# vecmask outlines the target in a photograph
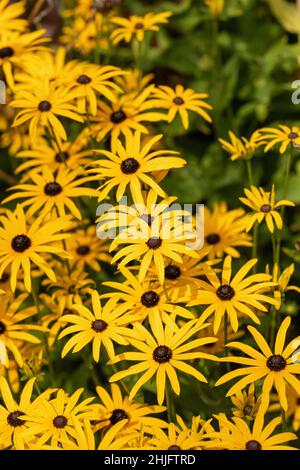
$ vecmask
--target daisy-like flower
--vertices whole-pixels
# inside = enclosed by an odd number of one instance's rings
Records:
[[[249,140],[244,137],[239,138],[231,131],[229,131],[230,142],[223,139],[218,139],[222,146],[231,156],[231,160],[234,161],[238,159],[251,159],[258,148],[265,143],[260,140],[258,140],[260,136],[260,131],[255,131],[251,136]]]
[[[273,434],[274,431],[281,422],[281,417],[274,418],[264,427],[264,414],[259,412],[254,421],[252,431],[248,425],[242,418],[234,417],[230,422],[224,414],[217,416],[219,423],[222,428],[219,434],[219,441],[215,441],[214,443],[217,448],[232,450],[297,450],[293,447],[286,445],[289,441],[297,439],[297,436],[293,433],[288,432]]]
[[[167,115],[151,110],[151,102],[150,95],[155,85],[150,85],[139,93],[130,93],[119,96],[115,102],[108,104],[103,101],[98,101],[98,111],[95,117],[92,118],[93,125],[91,126],[92,134],[96,136],[97,141],[102,141],[109,133],[111,136],[112,149],[114,148],[116,141],[120,135],[128,136],[130,131],[138,130],[142,133],[147,134],[149,133],[148,129],[141,122],[157,122],[165,120]]]
[[[260,139],[263,141],[267,141],[264,151],[266,152],[273,148],[275,145],[280,144],[279,150],[280,154],[284,153],[289,145],[296,145],[296,146],[300,145],[300,128],[296,126],[291,127],[291,128],[285,125],[279,125],[278,128],[267,128],[269,127],[259,129],[259,132],[261,135]]]
[[[99,424],[96,424],[96,430],[108,427],[111,427],[120,421],[127,420],[126,424],[122,429],[122,435],[140,430],[142,425],[144,432],[150,432],[151,428],[162,428],[167,426],[167,423],[161,419],[149,415],[165,412],[166,408],[162,406],[142,404],[134,401],[129,400],[128,396],[123,397],[120,389],[117,384],[111,384],[111,395],[106,391],[104,387],[96,386],[96,391],[102,403],[101,405],[94,405],[94,409],[97,414]]]
[[[249,261],[232,277],[232,258],[228,255],[224,261],[221,277],[221,281],[212,268],[208,266],[205,267],[206,275],[208,282],[202,281],[202,288],[194,292],[195,297],[189,302],[188,306],[201,305],[209,305],[202,314],[203,322],[214,313],[214,333],[216,334],[219,330],[222,318],[227,314],[234,332],[238,331],[238,316],[249,316],[255,323],[260,324],[260,320],[255,312],[267,312],[267,308],[264,303],[274,305],[277,301],[261,292],[268,290],[275,285],[271,280],[271,276],[263,273],[246,276],[257,262],[257,258]]]
[[[151,150],[154,145],[161,140],[162,135],[157,135],[145,144],[142,143],[140,131],[136,131],[133,135],[129,130],[126,136],[125,146],[117,139],[115,151],[95,150],[106,158],[99,160],[93,163],[96,167],[88,171],[95,174],[106,181],[99,188],[99,202],[106,198],[113,188],[117,187],[116,197],[119,202],[125,191],[128,185],[132,196],[134,203],[144,205],[144,200],[142,194],[142,183],[146,184],[162,197],[167,196],[161,187],[147,174],[159,170],[168,170],[172,168],[180,168],[184,166],[186,162],[181,158],[177,157],[177,152],[166,150]]]
[[[57,242],[67,238],[69,234],[61,232],[69,228],[70,224],[70,220],[68,216],[60,217],[52,221],[45,222],[43,217],[39,216],[29,226],[22,208],[19,204],[15,212],[7,211],[6,215],[0,217],[0,278],[7,267],[11,266],[10,281],[12,291],[14,292],[16,288],[18,271],[22,268],[24,275],[24,283],[27,291],[31,291],[31,262],[35,265],[53,281],[57,280],[56,279],[55,273],[43,257],[45,253],[55,254],[61,257],[67,258],[69,256]]]
[[[153,98],[150,103],[152,107],[156,107],[168,110],[167,118],[169,122],[173,122],[178,112],[185,130],[189,128],[189,118],[188,111],[194,112],[211,124],[212,120],[206,110],[211,110],[212,106],[203,100],[208,97],[208,93],[198,93],[189,88],[185,89],[182,85],[178,84],[174,89],[167,86],[160,86],[152,91]]]
[[[25,11],[25,5],[23,0],[21,1],[15,2],[11,5],[9,0],[0,0],[0,28],[1,34],[10,31],[24,31],[27,25],[27,21],[21,18]]]
[[[124,40],[124,41],[128,43],[135,37],[138,41],[144,41],[144,36],[146,31],[159,31],[158,24],[168,23],[168,19],[172,14],[171,12],[153,13],[151,12],[144,15],[143,17],[139,16],[130,16],[128,19],[123,17],[113,17],[110,21],[114,24],[118,26],[112,33],[111,37],[113,44],[117,44]]]
[[[251,238],[246,232],[246,227],[249,220],[248,216],[245,215],[245,211],[241,208],[230,210],[229,211],[226,202],[220,202],[215,204],[212,210],[205,206],[204,209],[204,237],[205,245],[210,248],[208,259],[221,258],[226,254],[235,258],[241,256],[237,248],[245,246],[247,247],[252,245]]]
[[[289,385],[287,385],[286,392],[288,405],[288,409],[286,414],[286,418],[292,418],[292,427],[295,432],[299,431],[300,427],[300,395],[296,391],[296,390]],[[277,394],[273,394],[275,395],[271,395],[271,402],[273,402],[268,409],[268,412],[275,412],[280,413],[281,407]]]
[[[11,187],[8,189],[14,193],[3,200],[3,204],[16,199],[26,199],[21,204],[22,207],[29,207],[27,215],[32,216],[39,211],[41,215],[46,215],[56,210],[59,216],[64,216],[66,213],[66,209],[71,212],[72,216],[81,220],[81,214],[73,199],[82,196],[97,197],[97,191],[82,185],[92,180],[90,176],[78,178],[78,170],[68,170],[65,166],[60,166],[55,175],[47,166],[43,166],[41,173],[30,172],[30,178],[33,183],[23,183]]]
[[[122,91],[120,87],[110,79],[125,74],[119,68],[111,66],[100,66],[93,64],[79,63],[73,67],[72,74],[66,82],[73,89],[77,91],[80,96],[77,100],[79,112],[83,114],[87,112],[94,116],[97,111],[97,95],[102,95],[110,101],[115,102],[117,101],[116,94]]]
[[[25,60],[29,58],[35,53],[44,49],[43,43],[47,42],[49,40],[45,36],[45,30],[40,30],[28,33],[11,32],[3,33],[1,30],[0,41],[0,64],[7,82],[12,89],[14,88],[15,84],[14,75],[15,67],[21,68]]]
[[[291,317],[286,317],[282,323],[277,333],[274,350],[273,353],[262,334],[258,330],[251,326],[247,326],[249,331],[253,337],[261,352],[248,345],[238,342],[230,342],[227,346],[244,352],[247,356],[241,357],[237,356],[222,358],[220,360],[226,362],[230,362],[243,365],[246,367],[239,368],[226,374],[216,382],[216,386],[223,384],[235,378],[245,376],[229,389],[226,396],[230,396],[243,389],[249,384],[264,379],[262,390],[262,406],[267,410],[269,403],[269,395],[274,385],[279,397],[281,407],[287,412],[288,406],[286,392],[286,385],[288,384],[292,386],[299,395],[300,393],[300,382],[296,376],[300,371],[300,365],[297,359],[297,353],[296,351],[299,346],[300,336],[294,339],[284,347],[287,331],[291,321]]]
[[[123,313],[121,309],[116,310],[116,303],[115,299],[110,299],[102,308],[100,302],[99,295],[95,289],[92,293],[92,311],[83,305],[75,304],[71,308],[79,314],[68,314],[61,317],[60,321],[71,324],[60,333],[59,338],[60,339],[72,333],[72,336],[65,345],[62,351],[62,357],[65,357],[73,348],[73,354],[84,348],[88,343],[92,343],[93,358],[97,362],[99,361],[101,348],[103,346],[111,360],[115,355],[113,342],[123,345],[128,345],[128,339],[132,337],[137,337],[137,333],[127,327],[135,317]]]
[[[147,87],[154,78],[154,74],[151,73],[143,76],[141,76],[141,71],[136,68],[134,69],[128,69],[124,75],[116,77],[115,80],[120,86],[124,92],[128,94],[131,93],[136,94],[136,90],[138,89],[142,90]]]
[[[27,319],[37,314],[37,310],[35,306],[25,308],[21,308],[28,296],[28,294],[22,294],[12,300],[9,296],[2,296],[0,304],[0,341],[4,344],[6,349],[11,352],[19,367],[23,367],[23,359],[21,351],[20,352],[21,341],[39,345],[40,340],[30,332],[37,331],[44,331],[43,327],[33,324],[23,323],[23,320]],[[8,358],[5,352],[4,363],[7,367],[8,363]]]
[[[153,333],[152,335],[144,326],[139,323],[135,323],[134,328],[142,339],[137,339],[131,338],[130,343],[135,347],[137,351],[125,352],[116,356],[110,363],[114,364],[123,361],[135,361],[140,363],[131,366],[127,369],[116,373],[110,378],[110,382],[115,382],[131,375],[135,375],[143,372],[143,374],[136,382],[130,392],[129,399],[133,399],[139,389],[156,374],[156,379],[157,401],[160,406],[163,402],[165,397],[166,379],[168,377],[171,386],[176,395],[180,395],[180,386],[177,375],[176,369],[193,376],[198,380],[202,382],[208,382],[203,374],[185,362],[194,359],[207,359],[214,360],[215,356],[201,352],[190,352],[202,345],[215,342],[217,338],[209,337],[188,341],[194,334],[207,326],[201,321],[192,320],[188,322],[181,328],[176,331],[170,331],[166,326],[165,329],[159,317],[151,328]]]
[[[108,253],[109,247],[107,240],[98,239],[94,225],[90,225],[85,229],[79,229],[74,232],[74,236],[67,240],[67,250],[73,257],[71,263],[76,269],[83,270],[86,265],[95,271],[100,272],[102,262],[110,263],[112,258],[110,254]]]
[[[137,321],[143,322],[147,317],[153,325],[158,317],[167,325],[171,328],[177,328],[174,322],[177,316],[187,319],[194,319],[193,313],[179,305],[170,301],[167,297],[166,294],[161,286],[153,287],[148,281],[139,283],[134,274],[128,269],[124,267],[120,269],[127,283],[110,282],[104,282],[103,285],[116,289],[116,292],[110,292],[101,296],[105,298],[115,298],[118,302],[122,300],[121,308],[135,317]]]
[[[275,201],[275,190],[273,184],[271,192],[267,192],[262,188],[253,186],[249,189],[245,188],[244,191],[246,197],[240,197],[239,200],[253,211],[250,215],[246,228],[248,233],[256,222],[260,224],[265,221],[268,228],[271,233],[273,233],[275,225],[279,231],[282,229],[283,223],[281,216],[277,210],[279,208],[285,206],[294,207],[295,205],[292,201],[286,200]]]
[[[212,14],[218,16],[223,13],[224,7],[224,0],[204,0],[206,5],[208,6]]]
[[[62,116],[79,122],[83,122],[83,118],[78,113],[77,108],[73,102],[78,96],[78,91],[71,91],[69,87],[63,86],[57,88],[54,82],[44,81],[35,86],[32,90],[19,89],[16,95],[16,99],[10,103],[11,106],[18,109],[21,108],[14,120],[12,127],[18,126],[30,120],[29,129],[31,138],[35,140],[39,126],[46,128],[59,140],[67,140],[66,132],[61,122],[56,116]]]
[[[153,438],[151,438],[148,445],[157,450],[181,451],[194,450],[201,450],[205,445],[205,434],[190,433],[185,430],[180,430],[176,427],[174,423],[170,423],[166,431],[159,428],[153,429]]]
[[[79,420],[91,417],[93,413],[90,405],[94,398],[88,398],[78,403],[84,389],[80,388],[69,397],[61,388],[57,392],[56,397],[50,400],[40,399],[33,412],[27,412],[25,417],[28,428],[23,434],[24,439],[31,439],[35,438],[35,444],[37,449],[50,441],[52,446],[57,446],[62,439],[75,438],[76,434],[73,420],[75,417]]]
[[[274,292],[274,297],[277,302],[275,306],[278,311],[281,307],[282,299],[287,291],[294,291],[300,294],[300,288],[294,285],[289,285],[291,277],[292,277],[295,269],[293,263],[285,269],[284,269],[279,276],[279,268],[278,263],[275,263],[273,269],[272,277],[274,282],[277,286]]]
[[[255,387],[253,383],[248,387],[248,390],[238,391],[235,395],[231,396],[231,401],[235,408],[232,408],[233,416],[241,418],[245,418],[250,421],[256,416],[260,403],[261,399],[259,396],[258,400],[255,395]]]

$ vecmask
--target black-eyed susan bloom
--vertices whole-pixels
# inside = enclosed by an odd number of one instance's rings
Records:
[[[60,320],[65,323],[71,323],[72,326],[69,326],[63,330],[58,339],[60,339],[72,333],[72,336],[65,345],[62,352],[62,357],[65,357],[73,348],[73,354],[84,348],[87,344],[92,343],[93,358],[97,362],[99,361],[101,348],[104,347],[110,359],[115,357],[114,344],[128,345],[128,338],[137,336],[135,332],[127,327],[135,317],[123,314],[122,310],[116,308],[116,303],[115,299],[111,299],[102,307],[100,301],[98,291],[92,290],[92,306],[93,312],[83,305],[73,304],[72,309],[79,314],[71,314],[63,315]]]
[[[111,36],[113,44],[117,44],[122,41],[130,42],[134,37],[139,41],[144,41],[144,36],[146,31],[159,31],[158,24],[167,23],[169,17],[173,14],[170,12],[154,13],[150,12],[145,14],[144,16],[137,16],[133,15],[128,18],[120,17],[112,17],[111,22],[117,26],[112,33]]]
[[[27,25],[27,21],[24,19],[22,17],[25,11],[25,5],[23,1],[14,2],[13,4],[8,0],[0,0],[0,29],[2,33],[9,31],[20,31],[20,32],[24,31]]]
[[[188,111],[194,112],[202,117],[206,121],[210,123],[213,122],[207,111],[212,109],[212,106],[203,99],[209,98],[207,93],[198,93],[189,88],[185,89],[182,85],[176,85],[175,89],[167,86],[160,86],[152,91],[153,98],[150,103],[152,107],[156,107],[168,110],[167,118],[169,122],[173,121],[178,113],[185,129],[188,129],[189,125],[189,116]]]
[[[237,356],[233,357],[221,358],[222,361],[235,363],[245,366],[237,369],[226,374],[217,381],[215,385],[221,385],[235,378],[245,376],[228,390],[227,396],[231,396],[251,383],[264,379],[262,390],[262,407],[266,410],[269,404],[270,392],[274,386],[279,397],[281,407],[286,411],[288,407],[286,392],[286,385],[291,385],[299,395],[300,391],[300,380],[296,377],[300,372],[300,366],[298,358],[297,350],[299,346],[300,337],[296,338],[285,346],[286,334],[291,322],[291,317],[286,317],[281,324],[276,336],[274,349],[273,352],[265,339],[259,331],[252,326],[248,326],[248,329],[260,350],[259,351],[248,345],[238,342],[230,342],[227,346],[241,351],[247,355],[242,357]]]
[[[221,280],[211,266],[204,267],[206,277],[208,282],[201,281],[202,287],[194,292],[188,306],[201,305],[208,305],[202,314],[203,322],[212,315],[214,315],[214,332],[217,333],[219,329],[224,316],[228,315],[231,326],[235,333],[238,329],[238,323],[239,317],[246,316],[250,317],[255,323],[260,324],[260,320],[256,312],[267,312],[266,304],[276,305],[275,299],[262,293],[276,285],[271,280],[271,276],[263,273],[247,276],[248,272],[257,264],[257,259],[249,260],[232,278],[232,258],[228,255],[224,261],[221,277]]]
[[[231,155],[231,160],[234,161],[238,159],[251,159],[259,147],[265,143],[259,139],[261,136],[259,131],[254,132],[248,140],[244,137],[239,138],[231,131],[229,131],[229,136],[230,140],[229,142],[225,140],[220,138],[219,141],[224,149]]]
[[[264,220],[270,232],[273,233],[276,226],[278,230],[281,230],[283,225],[283,221],[281,216],[277,209],[286,206],[293,207],[295,206],[294,202],[287,200],[281,200],[276,202],[275,195],[275,189],[273,184],[271,192],[266,191],[262,188],[253,186],[249,189],[245,188],[244,191],[246,197],[240,197],[239,200],[253,211],[250,215],[246,228],[247,233],[257,223],[261,224]]]
[[[192,359],[209,359],[214,360],[215,356],[201,352],[191,352],[196,348],[204,344],[212,343],[217,340],[213,337],[203,338],[189,341],[192,336],[206,326],[203,322],[194,320],[189,321],[181,328],[176,331],[170,331],[166,326],[165,329],[159,317],[153,326],[152,324],[152,334],[142,325],[139,323],[134,324],[134,330],[140,335],[138,339],[131,338],[130,342],[137,351],[125,352],[118,355],[109,362],[113,364],[123,361],[134,361],[138,363],[129,367],[128,369],[116,373],[110,378],[110,382],[115,382],[131,375],[135,375],[143,372],[143,374],[136,382],[130,392],[129,399],[133,399],[139,389],[154,376],[156,376],[156,387],[158,404],[161,405],[164,401],[166,389],[166,379],[168,378],[174,392],[178,395],[180,394],[180,386],[176,371],[178,370],[193,376],[202,383],[207,381],[203,374],[186,362]]]
[[[279,125],[278,128],[272,128],[268,127],[259,129],[259,133],[261,134],[260,140],[264,141],[265,147],[265,152],[267,152],[279,143],[279,150],[280,154],[285,153],[289,145],[300,145],[300,127],[296,126],[289,127],[285,125]]]
[[[10,275],[11,290],[15,292],[17,281],[17,276],[20,269],[24,272],[24,283],[27,291],[31,291],[31,264],[35,265],[53,281],[56,280],[55,273],[44,257],[45,253],[57,255],[64,258],[69,256],[64,250],[62,244],[56,243],[67,238],[68,234],[61,231],[68,229],[70,225],[69,217],[60,217],[52,221],[45,222],[41,216],[37,217],[30,226],[22,208],[19,204],[15,212],[7,211],[5,216],[1,216],[0,221],[1,225],[0,230],[0,277],[9,265],[11,270]]]
[[[187,433],[186,430],[181,430],[173,423],[169,423],[167,431],[156,427],[153,431],[154,436],[150,439],[149,444],[153,449],[160,450],[167,450],[175,452],[177,451],[200,450],[205,447],[205,434],[195,433]]]
[[[142,194],[142,184],[146,184],[162,197],[166,195],[162,189],[148,173],[161,170],[167,170],[173,168],[181,168],[186,164],[185,160],[177,156],[177,152],[165,150],[151,150],[153,146],[161,140],[162,135],[158,135],[154,137],[148,142],[143,144],[140,131],[133,133],[129,131],[126,137],[125,145],[117,139],[115,151],[100,150],[96,151],[106,158],[94,162],[95,168],[88,171],[106,181],[99,188],[99,201],[104,200],[110,193],[113,188],[117,188],[116,197],[118,202],[124,194],[127,187],[129,186],[134,203],[144,205],[144,200]]]

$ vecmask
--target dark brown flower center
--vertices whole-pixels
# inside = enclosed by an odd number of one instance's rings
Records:
[[[18,410],[18,411],[13,412],[11,413],[7,416],[7,420],[8,424],[14,427],[19,427],[23,425],[24,425],[24,421],[18,418],[24,415],[24,413]]]
[[[267,213],[271,211],[271,205],[267,204],[265,204],[261,206],[260,211],[264,213]]]
[[[289,132],[288,138],[291,140],[293,140],[299,137],[299,134],[295,132],[291,132],[290,134]]]
[[[251,440],[247,442],[245,448],[247,450],[261,450],[261,445],[258,441],[254,440]]]
[[[149,248],[154,250],[159,248],[162,244],[162,241],[160,237],[151,237],[146,243]]]
[[[181,273],[181,271],[179,267],[175,265],[169,264],[165,269],[165,277],[170,280],[175,280],[180,277]]]
[[[110,421],[112,425],[113,425],[125,419],[128,419],[128,416],[126,412],[122,409],[114,409],[110,418]]]
[[[14,50],[10,47],[5,47],[0,49],[0,59],[3,59],[12,57],[14,54]]]
[[[113,8],[121,3],[121,0],[94,0],[93,3],[93,8],[97,10],[97,11],[106,12],[107,12]]]
[[[141,303],[148,308],[149,308],[153,307],[157,305],[159,301],[159,296],[156,292],[152,291],[146,291],[141,297]]]
[[[286,360],[280,355],[271,355],[267,360],[266,364],[269,369],[273,371],[278,372],[282,370],[286,367]]]
[[[46,100],[44,100],[40,102],[38,106],[39,111],[44,112],[50,111],[50,110],[52,106],[50,102]]]
[[[300,406],[300,397],[298,397],[296,401],[298,406],[299,404]]]
[[[28,249],[31,245],[31,241],[29,237],[27,235],[21,234],[22,235],[18,235],[12,239],[11,243],[11,247],[17,252],[19,252],[21,253]]]
[[[138,30],[144,29],[144,24],[140,22],[138,22],[137,24],[136,22],[135,29]]]
[[[114,124],[118,124],[124,121],[127,117],[125,113],[121,110],[119,110],[114,112],[113,112],[110,117],[112,123],[113,122]]]
[[[206,236],[206,242],[210,245],[214,245],[218,243],[219,243],[220,239],[220,236],[218,234],[214,233],[212,234],[208,234],[210,235]]]
[[[54,427],[59,428],[57,429],[61,429],[63,428],[67,425],[68,421],[66,417],[62,415],[58,415],[53,419],[53,423]]]
[[[235,292],[233,288],[229,285],[226,284],[222,285],[217,289],[217,296],[222,300],[231,300],[235,294]]]
[[[55,196],[61,193],[63,188],[62,187],[60,184],[54,181],[46,184],[44,188],[44,193],[48,196]]]
[[[93,321],[91,327],[92,325],[92,329],[98,333],[98,332],[102,332],[107,328],[108,324],[104,321],[100,319],[96,319],[98,320]]]
[[[247,405],[243,408],[243,412],[245,416],[250,416],[252,412],[253,408],[251,405]]]
[[[61,163],[68,160],[70,156],[68,152],[64,151],[65,152],[58,153],[60,152],[56,153],[55,158],[56,162]]]
[[[68,293],[71,294],[75,294],[76,292],[76,285],[71,285],[68,289]]]
[[[80,245],[82,246],[78,246],[76,251],[78,255],[83,256],[84,256],[90,253],[90,247],[87,245]]]
[[[156,362],[161,363],[165,363],[170,361],[172,357],[172,350],[167,346],[162,345],[155,348],[155,350],[153,352],[153,358]]]
[[[124,160],[123,160],[121,164],[121,169],[124,174],[133,174],[138,170],[140,165],[138,161],[133,158],[128,158]]]
[[[177,451],[181,450],[181,447],[177,445],[172,445],[168,447],[168,450]]]
[[[179,98],[178,96],[173,99],[174,104],[179,105],[180,105],[184,104],[184,100],[180,97]]]
[[[9,274],[6,272],[4,272],[0,278],[0,283],[4,283],[8,281],[7,280],[9,279]]]
[[[77,83],[81,84],[82,85],[86,85],[90,83],[91,82],[91,78],[84,74],[80,75],[77,79]]]
[[[74,313],[71,309],[67,308],[64,308],[63,313],[63,315],[72,314]]]
[[[0,334],[3,334],[5,332],[6,328],[5,324],[1,321],[0,322]]]

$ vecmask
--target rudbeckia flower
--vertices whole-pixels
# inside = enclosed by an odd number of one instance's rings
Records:
[[[278,128],[267,128],[269,127],[259,129],[259,132],[261,135],[260,139],[263,141],[268,141],[267,145],[266,145],[264,150],[266,152],[273,148],[275,145],[280,144],[279,152],[281,154],[285,153],[286,150],[289,145],[300,145],[300,128],[296,126],[291,127],[291,128],[285,125],[279,125]],[[264,144],[267,142],[263,142]]]
[[[255,393],[255,387],[253,383],[248,387],[248,390],[239,390],[235,395],[231,396],[231,400],[233,405],[236,407],[232,409],[233,416],[241,418],[245,418],[247,420],[252,421],[257,414],[261,399],[260,396],[257,400]]]
[[[281,306],[283,297],[287,291],[294,291],[300,294],[300,287],[293,285],[289,285],[291,277],[292,277],[295,269],[293,263],[285,269],[284,269],[279,276],[279,268],[278,263],[275,263],[273,268],[272,277],[274,282],[278,286],[274,290],[274,297],[277,302],[275,307],[278,311]]]
[[[255,212],[251,213],[246,228],[246,232],[250,231],[253,226],[256,222],[260,224],[264,219],[270,232],[274,233],[274,226],[276,226],[278,230],[282,230],[283,222],[281,216],[277,210],[279,208],[285,206],[295,207],[295,205],[292,201],[286,200],[275,201],[275,190],[273,184],[271,192],[266,192],[263,188],[259,187],[251,186],[250,190],[246,188],[244,191],[246,197],[239,197],[240,201]]]
[[[205,434],[200,434],[194,433],[192,434],[188,433],[184,430],[179,430],[174,423],[168,423],[168,430],[163,430],[159,428],[156,428],[153,430],[154,436],[150,439],[149,444],[150,447],[156,450],[166,450],[175,452],[177,451],[200,450],[205,447]]]
[[[53,281],[56,280],[55,273],[43,257],[45,253],[55,254],[63,258],[70,257],[57,242],[67,238],[69,234],[61,232],[70,227],[70,220],[68,216],[58,218],[53,221],[45,222],[42,216],[37,217],[31,225],[28,224],[23,210],[19,204],[15,212],[7,211],[6,215],[0,217],[0,278],[7,266],[11,266],[10,282],[12,291],[15,292],[18,272],[21,268],[24,273],[24,283],[27,291],[31,291],[31,262],[35,265]]]
[[[286,413],[286,419],[292,418],[292,427],[295,432],[299,431],[300,427],[300,395],[294,388],[289,385],[287,385],[286,389],[286,393],[288,405],[288,409]],[[277,394],[271,395],[271,404],[268,409],[268,412],[275,412],[280,413],[281,409],[281,405]]]
[[[224,261],[221,278],[221,281],[212,268],[208,266],[204,268],[208,282],[201,281],[202,287],[194,292],[194,296],[187,306],[204,305],[209,305],[202,313],[201,318],[205,321],[214,313],[214,334],[218,332],[223,316],[228,315],[234,333],[238,330],[238,316],[249,316],[255,323],[260,324],[260,320],[255,312],[268,312],[265,303],[275,305],[276,301],[272,298],[262,293],[262,291],[267,291],[276,284],[271,281],[271,276],[267,274],[256,274],[246,277],[249,272],[257,262],[257,259],[250,260],[232,277],[232,258],[228,255]]]
[[[296,376],[300,373],[300,365],[297,359],[298,354],[296,350],[299,346],[300,342],[300,337],[295,338],[284,347],[287,331],[291,322],[291,317],[286,317],[282,323],[277,333],[274,350],[273,352],[260,332],[252,326],[248,326],[248,329],[260,350],[260,352],[248,345],[238,342],[232,342],[227,344],[227,346],[241,351],[247,355],[242,357],[236,356],[220,358],[221,361],[244,365],[247,367],[238,368],[226,374],[216,382],[216,386],[223,384],[235,378],[245,376],[228,390],[227,396],[231,396],[251,383],[264,379],[262,390],[262,406],[267,410],[269,403],[269,396],[273,386],[274,386],[278,394],[281,406],[287,412],[288,406],[286,392],[286,385],[288,384],[292,386],[299,395],[300,393],[300,382]]]
[[[204,101],[209,95],[206,93],[198,93],[189,88],[185,89],[182,85],[176,85],[175,89],[167,86],[160,86],[154,89],[152,92],[153,99],[148,103],[154,108],[160,108],[168,110],[167,118],[169,122],[173,122],[178,112],[185,130],[189,128],[189,118],[188,111],[192,111],[199,115],[208,122],[211,123],[212,119],[206,111],[212,109],[211,105]]]
[[[225,150],[230,153],[232,162],[238,159],[251,159],[258,148],[266,142],[259,140],[260,135],[260,131],[255,131],[251,136],[249,140],[244,137],[239,138],[231,131],[229,131],[230,142],[220,138],[219,141],[222,145]]]
[[[10,0],[0,0],[0,28],[1,34],[10,31],[19,31],[21,32],[25,30],[27,26],[27,22],[25,19],[21,18],[25,11],[25,4],[23,0],[21,1],[15,2],[11,4]]]
[[[194,377],[201,382],[207,382],[206,377],[195,368],[185,362],[192,359],[208,359],[215,360],[214,356],[200,352],[190,352],[201,345],[215,342],[216,338],[210,337],[189,341],[192,336],[207,325],[198,320],[192,320],[188,322],[181,328],[176,331],[170,331],[168,327],[164,327],[159,317],[153,326],[152,324],[152,335],[141,323],[135,323],[134,328],[141,338],[137,339],[130,338],[130,343],[135,347],[137,351],[124,352],[118,355],[108,363],[113,364],[123,361],[136,361],[138,363],[120,372],[115,373],[110,379],[110,382],[115,382],[131,375],[135,375],[143,372],[143,374],[136,382],[132,388],[129,395],[130,400],[135,396],[139,389],[156,374],[156,387],[158,404],[160,405],[164,402],[166,387],[166,378],[168,378],[172,388],[176,395],[180,395],[180,386],[177,375],[176,370],[179,370]]]
[[[146,31],[159,31],[158,24],[163,23],[167,23],[169,17],[173,14],[170,12],[154,13],[150,12],[143,16],[130,16],[128,19],[123,17],[113,17],[110,21],[118,26],[112,33],[111,36],[113,44],[117,44],[122,41],[130,42],[134,37],[139,41],[144,41],[144,36]]]
[[[161,140],[162,135],[157,135],[143,145],[140,131],[136,131],[134,134],[129,131],[125,140],[125,145],[122,144],[120,140],[116,141],[115,151],[99,150],[94,151],[104,156],[104,158],[93,163],[96,167],[88,171],[98,176],[101,179],[105,179],[103,185],[99,187],[99,201],[103,201],[113,188],[117,187],[116,197],[118,202],[124,194],[128,185],[132,196],[134,203],[144,205],[144,200],[142,194],[142,183],[146,184],[162,197],[165,197],[165,193],[155,181],[147,174],[154,171],[163,170],[174,168],[180,168],[186,164],[185,160],[176,156],[178,152],[166,150],[157,150],[151,151],[152,147]]]

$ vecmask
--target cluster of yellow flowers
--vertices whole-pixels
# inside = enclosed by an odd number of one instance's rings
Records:
[[[285,420],[291,416],[294,432],[300,428],[300,365],[297,360],[298,336],[285,345],[291,318],[287,315],[280,324],[280,307],[288,290],[300,291],[298,287],[289,285],[294,265],[280,272],[281,236],[285,207],[294,205],[286,196],[292,148],[300,144],[300,129],[284,127],[259,129],[247,140],[230,133],[230,142],[219,140],[234,160],[245,159],[249,174],[249,186],[240,200],[250,211],[239,208],[230,211],[224,201],[204,210],[204,245],[200,248],[189,245],[195,235],[196,217],[184,218],[185,211],[172,206],[176,198],[166,194],[161,183],[170,170],[182,168],[187,162],[175,152],[164,147],[163,135],[156,132],[156,123],[180,120],[184,129],[188,129],[191,112],[211,124],[209,96],[180,85],[174,87],[153,85],[153,75],[143,75],[140,68],[123,69],[98,60],[103,55],[109,59],[110,50],[121,42],[130,43],[140,60],[139,51],[148,31],[156,32],[171,16],[170,11],[126,18],[117,15],[118,0],[79,0],[73,9],[64,11],[66,22],[60,42],[65,45],[55,49],[42,30],[31,31],[29,22],[23,18],[25,3],[0,0],[0,69],[7,86],[7,103],[0,118],[1,137],[0,146],[9,152],[11,174],[1,173],[11,193],[2,200],[0,211],[0,360],[1,364],[0,449],[183,449],[293,449],[287,444],[298,436],[285,430]],[[204,390],[238,379],[226,392],[234,407],[230,418],[224,413],[193,417],[188,424],[176,411],[174,394],[180,397],[189,377]],[[254,185],[251,163],[254,152],[263,145],[267,152],[278,143],[287,160],[282,199],[277,201],[274,186],[268,191]],[[82,388],[67,393],[56,380],[60,362],[72,354],[81,357],[82,363],[88,364],[94,395]],[[257,273],[258,228],[264,222],[272,237],[274,263],[263,272]],[[111,202],[111,209],[90,221],[86,214],[91,201]],[[118,279],[99,283],[99,272],[113,264]],[[252,250],[251,258],[237,270],[232,264],[240,257],[240,248]],[[95,62],[71,55],[75,50],[85,56],[94,51]],[[118,234],[111,240],[108,236],[109,230],[118,228]],[[241,326],[251,322],[258,326],[247,326],[248,334]],[[61,351],[61,360],[54,359],[56,351]],[[283,426],[283,432],[274,432],[277,426]],[[231,370],[231,363],[243,366]],[[230,354],[235,348],[243,355]],[[245,335],[247,342],[236,341]],[[278,417],[268,420],[273,411]],[[218,2],[217,14],[224,3]],[[126,194],[130,205],[122,201]],[[156,402],[147,405],[148,397]],[[125,228],[123,215],[129,223]]]

